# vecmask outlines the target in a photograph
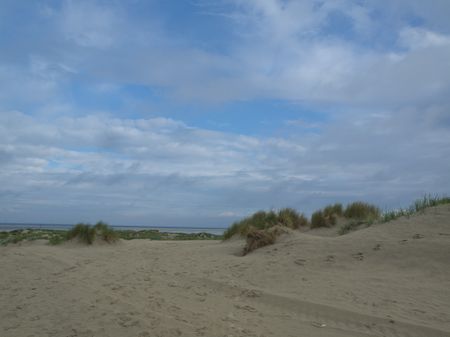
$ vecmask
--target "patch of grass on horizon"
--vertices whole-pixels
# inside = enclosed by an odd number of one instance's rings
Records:
[[[6,231],[0,232],[0,245],[15,244],[24,241],[48,240],[50,244],[54,244],[59,243],[65,240],[65,235],[66,231],[62,230],[35,229],[17,229],[19,230]]]

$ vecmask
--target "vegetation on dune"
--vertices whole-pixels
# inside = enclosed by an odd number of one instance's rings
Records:
[[[368,227],[372,225],[373,223],[373,221],[369,220],[368,221],[362,220],[351,220],[343,225],[339,228],[338,233],[340,235],[344,235],[359,228],[363,226]]]
[[[93,226],[81,223],[74,226],[71,230],[25,229],[0,232],[0,246],[23,241],[47,240],[49,245],[57,245],[69,240],[75,239],[90,245],[96,240],[100,240],[111,243],[119,239],[129,240],[134,239],[167,240],[215,240],[228,239],[235,235],[244,236],[247,240],[245,252],[247,253],[257,248],[274,242],[281,233],[279,228],[299,229],[309,226],[313,228],[334,226],[339,218],[349,220],[338,229],[338,234],[342,235],[364,226],[369,226],[375,223],[384,223],[405,216],[410,216],[422,212],[427,208],[450,203],[450,197],[426,195],[421,199],[415,201],[410,207],[387,211],[382,213],[377,206],[362,202],[353,202],[344,209],[341,203],[330,205],[313,213],[310,222],[304,215],[291,208],[285,208],[278,211],[260,211],[240,221],[233,223],[225,232],[223,236],[206,233],[169,233],[151,229],[145,230],[115,230],[102,221]]]
[[[327,216],[333,215],[336,216],[340,217],[343,216],[343,207],[341,203],[334,203],[336,204],[326,206],[323,210],[324,215]]]
[[[375,223],[387,222],[403,216],[408,216],[422,212],[427,208],[450,203],[450,198],[445,196],[441,197],[428,195],[414,202],[409,208],[383,212],[376,206],[365,202],[358,201],[350,203],[344,208],[342,204],[338,203],[330,205],[313,213],[309,223],[305,216],[290,208],[283,209],[277,212],[271,211],[267,212],[263,211],[259,211],[252,215],[232,224],[225,232],[223,238],[227,240],[235,235],[239,235],[246,238],[247,242],[246,247],[244,250],[245,254],[255,249],[275,242],[277,235],[273,235],[269,230],[275,226],[287,227],[293,229],[310,226],[310,228],[331,227],[336,225],[339,217],[345,223],[339,228],[338,234],[343,235],[355,230],[363,226],[368,227]]]
[[[363,202],[358,201],[348,204],[343,213],[344,217],[346,218],[362,220],[369,220],[367,219],[375,220],[379,218],[381,214],[381,212],[379,208],[373,205]]]
[[[369,226],[376,222],[385,223],[399,218],[404,216],[408,217],[422,212],[426,209],[432,207],[445,204],[450,204],[450,198],[445,196],[438,196],[426,195],[422,198],[417,200],[410,206],[404,209],[402,208],[399,209],[386,211],[382,213],[377,207],[375,212],[371,207],[366,207],[366,218],[356,218],[355,220],[345,224],[341,227],[338,233],[342,235],[354,230],[363,225]],[[351,210],[355,213],[361,212],[359,208],[365,208],[358,206]],[[356,212],[355,209],[359,209]]]
[[[87,224],[80,223],[76,225],[70,230],[67,233],[66,240],[77,240],[78,242],[90,245],[97,240],[103,241],[108,243],[112,243],[118,240],[118,234],[108,225],[101,221],[94,226]]]
[[[343,217],[343,206],[339,203],[335,204],[326,206],[323,210],[319,210],[313,213],[311,217],[311,228],[330,227],[336,225],[337,221],[337,217]]]
[[[270,228],[264,229],[259,229],[253,228],[247,233],[246,238],[246,244],[243,250],[243,255],[246,255],[256,249],[269,245],[274,244],[276,240],[281,234],[285,232],[282,226],[277,225]]]
[[[427,208],[445,204],[450,204],[450,197],[442,196],[438,196],[426,195],[422,198],[417,200],[411,205],[407,208],[403,209],[403,208],[387,211],[382,214],[381,218],[381,222],[388,222],[394,220],[403,216],[410,216],[419,213],[423,212]]]
[[[277,219],[279,224],[286,227],[293,229],[299,229],[299,228],[308,226],[308,220],[304,215],[299,213],[295,210],[291,208],[283,208],[285,209],[281,209],[278,213],[278,217]]]
[[[284,208],[277,212],[273,211],[266,212],[264,211],[259,211],[248,217],[247,217],[240,221],[234,223],[225,231],[223,236],[225,240],[229,239],[235,235],[246,236],[251,232],[255,230],[265,230],[277,225],[294,229],[299,229],[297,228],[308,226],[308,220],[304,215],[291,208]]]
[[[317,210],[319,211],[314,212],[311,217],[311,228],[327,227],[331,227],[335,225],[337,221],[336,215],[332,213],[326,213],[321,210]]]
[[[89,225],[81,223],[80,223],[76,225],[70,230],[67,233],[66,239],[69,240],[76,240],[79,242],[87,244],[92,244],[95,238],[95,229]]]

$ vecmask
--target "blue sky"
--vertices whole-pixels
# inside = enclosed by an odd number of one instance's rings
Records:
[[[0,222],[34,222],[67,223],[103,220],[113,224],[134,225],[224,226],[259,209],[293,207],[308,214],[330,202],[346,202],[362,199],[386,208],[403,206],[426,193],[448,193],[450,189],[450,85],[450,4],[447,0],[337,1],[300,0],[78,1],[0,1]]]

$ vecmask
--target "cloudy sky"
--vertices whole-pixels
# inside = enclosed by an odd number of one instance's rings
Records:
[[[102,219],[114,225],[222,226],[259,209],[293,207],[308,214],[330,202],[371,201],[383,208],[403,206],[426,193],[449,193],[450,189],[450,0],[334,0],[230,0],[28,1],[0,0],[0,222],[74,223],[80,221],[92,222]]]

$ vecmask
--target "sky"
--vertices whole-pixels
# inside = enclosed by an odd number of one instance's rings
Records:
[[[256,211],[291,207],[307,214],[330,203],[363,200],[387,209],[405,206],[426,194],[448,194],[450,185],[450,1],[446,0],[207,0],[127,0],[26,1],[0,0],[0,222],[67,223],[105,221],[113,225],[190,226],[222,227]]]

